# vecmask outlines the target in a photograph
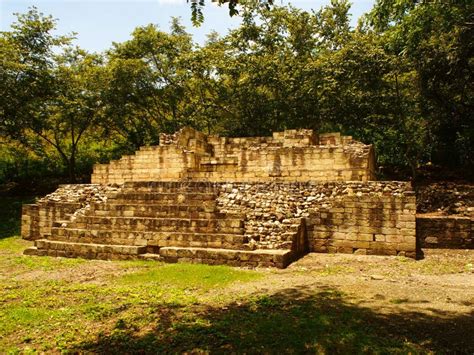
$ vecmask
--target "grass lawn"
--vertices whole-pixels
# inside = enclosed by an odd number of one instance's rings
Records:
[[[9,221],[0,236],[0,348],[2,353],[54,352],[137,353],[230,353],[423,353],[433,351],[469,350],[472,343],[463,334],[472,334],[468,317],[463,314],[442,317],[418,314],[401,308],[415,304],[411,293],[398,295],[389,290],[387,298],[379,303],[397,312],[382,312],[379,308],[359,304],[363,298],[337,285],[359,276],[359,264],[315,267],[311,270],[301,267],[284,270],[247,270],[229,267],[183,264],[165,264],[149,261],[128,261],[124,262],[23,256],[22,250],[32,244],[4,231],[15,230],[15,221],[11,222],[7,214],[3,213]],[[413,274],[413,265],[403,260],[389,259],[405,270],[405,274]],[[456,333],[460,338],[442,339],[443,334],[448,334],[453,324],[457,324]],[[464,264],[460,263],[456,273],[463,272]]]
[[[138,345],[128,336],[160,331],[162,336],[169,335],[182,324],[190,322],[198,325],[201,319],[194,316],[193,309],[209,302],[215,305],[223,305],[229,302],[229,296],[213,294],[215,290],[221,289],[232,283],[243,283],[257,279],[262,276],[256,272],[225,267],[212,267],[204,265],[166,264],[139,261],[119,262],[90,261],[78,259],[27,257],[20,254],[22,249],[29,244],[15,236],[0,241],[0,308],[0,348],[14,353],[21,350],[30,349],[45,351],[76,349],[99,349],[103,345],[105,352],[109,346],[101,343],[106,339],[124,341],[116,350],[134,350]],[[171,320],[175,317],[182,320],[173,325]],[[166,351],[167,343],[162,342],[161,349]],[[152,346],[155,342],[144,342],[144,346]]]

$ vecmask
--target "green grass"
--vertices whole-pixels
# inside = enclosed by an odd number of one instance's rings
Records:
[[[304,286],[284,287],[274,294],[262,289],[247,296],[237,290],[249,282],[259,282],[274,274],[220,266],[184,264],[165,264],[148,261],[113,262],[40,257],[22,257],[17,250],[18,238],[7,238],[1,243],[0,267],[0,349],[7,353],[52,352],[78,353],[83,352],[119,354],[124,353],[334,353],[418,353],[436,349],[453,349],[437,343],[443,336],[427,337],[425,330],[434,324],[442,330],[449,327],[449,318],[444,325],[439,319],[411,317],[408,324],[403,314],[387,316],[349,302],[349,296],[336,289],[325,287],[310,290]],[[454,319],[462,330],[472,319]],[[329,274],[345,273],[351,270],[335,268]],[[28,262],[10,263],[16,258],[27,258]],[[392,304],[406,303],[404,299],[393,299]],[[84,275],[92,275],[87,279],[80,279]],[[7,268],[14,268],[11,275]],[[315,279],[323,275],[314,274]],[[455,342],[451,337],[449,345]]]
[[[263,276],[257,272],[221,266],[215,268],[207,265],[177,264],[167,264],[140,261],[118,262],[88,261],[80,259],[71,259],[40,257],[30,257],[19,255],[18,244],[24,244],[16,236],[2,240],[0,260],[0,329],[0,348],[9,350],[13,352],[29,348],[41,351],[65,350],[87,341],[91,341],[100,334],[107,334],[122,330],[147,328],[163,309],[179,309],[185,314],[189,312],[188,307],[210,299],[209,291],[219,288],[223,288],[235,282],[246,282],[259,279]],[[76,281],[68,275],[90,273],[102,268],[105,270],[91,282]],[[223,298],[210,296],[214,303],[219,303]],[[53,271],[55,276],[50,280]]]
[[[294,300],[284,293],[273,295],[262,295],[242,304],[232,303],[225,308],[211,307],[199,312],[181,314],[175,310],[168,312],[166,317],[158,317],[154,319],[153,328],[144,333],[136,332],[126,322],[109,334],[100,336],[95,342],[81,344],[79,349],[93,352],[130,353],[180,353],[192,350],[195,353],[340,353],[344,354],[355,353],[404,353],[417,352],[417,346],[407,341],[402,341],[383,335],[377,323],[372,324],[364,322],[365,317],[371,317],[370,313],[347,304],[340,298],[337,292],[323,292],[309,296],[297,295],[303,298]]]
[[[4,217],[14,215],[3,211],[1,218],[8,220],[0,241],[0,348],[2,353],[106,353],[111,354],[134,353],[330,353],[425,353],[434,349],[446,352],[468,347],[456,345],[466,341],[465,332],[473,324],[470,317],[440,318],[411,314],[385,315],[351,302],[349,296],[338,290],[321,285],[313,288],[302,285],[283,285],[276,293],[266,290],[266,278],[279,276],[279,271],[259,272],[228,267],[186,264],[165,264],[149,261],[112,262],[91,260],[23,256],[22,251],[32,243],[11,235],[18,232],[19,223]],[[404,259],[393,259],[395,271],[403,267],[404,272],[429,272],[433,269],[449,272],[473,266],[457,265],[452,269],[435,263],[418,264]],[[355,272],[353,268],[342,265],[333,265],[306,273],[318,281],[333,275],[346,275]],[[459,339],[452,336],[443,344],[445,329],[452,329],[454,324],[461,330]],[[405,298],[389,300],[392,305],[407,303]],[[243,291],[248,283],[253,283],[251,295]],[[440,329],[437,333],[425,329]]]
[[[74,266],[79,265],[87,261],[83,259],[77,259],[55,258],[42,258],[23,256],[19,256],[11,259],[14,265],[18,266],[18,269],[28,269],[33,270],[38,269],[48,271],[56,271],[64,268],[68,268]]]
[[[26,248],[31,245],[31,242],[30,242],[23,240],[17,236],[10,236],[0,240],[0,253],[18,253]]]
[[[119,280],[125,284],[138,286],[141,285],[155,286],[157,285],[206,291],[218,286],[224,286],[235,281],[251,281],[257,279],[257,274],[223,266],[212,266],[200,264],[193,265],[185,264],[166,264],[159,267],[150,267],[145,270],[125,275]]]
[[[343,294],[335,289],[308,295],[304,293],[271,295],[262,292],[246,298],[231,292],[222,297],[217,291],[239,282],[243,284],[262,279],[266,274],[228,267],[186,264],[165,264],[141,261],[115,262],[72,260],[57,258],[23,257],[16,252],[16,246],[6,247],[9,241],[14,245],[19,241],[14,238],[4,240],[2,250],[10,254],[1,256],[0,265],[12,266],[8,259],[27,258],[28,262],[17,263],[15,267],[23,271],[13,278],[0,278],[0,339],[0,348],[12,353],[35,351],[43,352],[78,351],[106,353],[150,353],[195,351],[210,352],[365,352],[373,349],[410,351],[415,348],[407,342],[380,337],[380,332],[364,325],[365,311],[345,303]],[[102,269],[103,273],[88,282],[66,277],[64,272],[90,273]],[[57,273],[55,279],[49,279],[53,270]],[[23,278],[34,273],[34,278]]]
[[[22,255],[23,250],[32,245],[32,242],[24,240],[17,236],[9,237],[8,238],[0,239],[0,252],[1,264],[0,276],[4,275],[12,278],[35,271],[42,271],[61,272],[61,270],[69,269],[87,262],[86,260],[80,259],[53,258],[41,257],[33,257]]]

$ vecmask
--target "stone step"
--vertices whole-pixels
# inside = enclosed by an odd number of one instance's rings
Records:
[[[220,185],[215,183],[209,182],[183,181],[174,182],[152,181],[150,182],[145,181],[141,182],[125,182],[123,186],[123,191],[139,191],[158,192],[181,193],[191,192],[194,193],[198,192],[203,193],[217,193],[220,189]]]
[[[44,239],[35,240],[36,255],[41,256],[75,257],[80,257],[88,259],[101,259],[105,260],[114,259],[121,260],[137,258],[137,256],[146,252],[146,246],[126,245],[108,245],[93,243],[78,243]],[[33,250],[29,250],[30,254]]]
[[[38,248],[36,246],[33,246],[29,247],[23,251],[23,254],[26,255],[38,255]]]
[[[162,205],[166,206],[171,205],[179,205],[191,207],[192,206],[202,206],[209,210],[214,210],[216,207],[216,199],[204,200],[183,200],[177,199],[173,200],[159,199],[133,199],[113,197],[108,197],[108,203],[121,204],[130,204],[132,203],[138,206],[151,205]]]
[[[227,218],[225,214],[219,214],[215,212],[192,212],[184,211],[177,209],[120,209],[120,207],[116,209],[114,208],[106,210],[95,210],[87,215],[94,216],[107,216],[112,215],[118,217],[133,217],[156,218],[182,218],[205,219],[223,219]]]
[[[112,230],[93,230],[66,228],[52,228],[53,234],[51,239],[68,242],[131,245],[145,245],[155,247],[176,246],[189,247],[203,247],[216,248],[239,249],[246,249],[245,243],[249,242],[247,236],[236,234],[187,233],[175,232],[156,232]]]
[[[181,205],[163,205],[159,204],[155,205],[149,204],[143,205],[129,204],[105,203],[103,204],[96,204],[92,206],[88,215],[101,216],[113,215],[119,217],[171,217],[182,218],[205,219],[209,219],[213,218],[217,219],[234,218],[244,218],[244,214],[237,214],[219,213],[215,207],[210,208],[200,205],[193,206]]]
[[[177,203],[182,204],[194,202],[215,201],[217,196],[215,193],[207,193],[187,192],[181,193],[175,192],[167,193],[157,192],[153,192],[145,191],[147,192],[133,191],[127,191],[123,192],[120,192],[113,195],[110,195],[109,200],[142,201],[159,201],[167,203]]]
[[[91,210],[113,210],[117,211],[122,210],[134,210],[151,211],[162,212],[160,211],[172,212],[175,210],[187,212],[216,212],[217,210],[215,205],[208,207],[203,204],[194,204],[190,205],[182,204],[160,204],[162,203],[154,204],[140,204],[133,202],[118,203],[114,200],[110,200],[105,203],[99,203],[91,205]]]
[[[146,253],[138,256],[138,258],[142,260],[155,261],[164,261],[162,257],[158,254],[150,253]]]
[[[67,223],[67,227],[84,229],[97,230],[119,229],[131,231],[153,231],[174,232],[178,231],[185,232],[194,232],[198,233],[203,232],[216,232],[238,234],[243,232],[244,221],[240,219],[201,219],[179,218],[163,218],[141,217],[126,217],[104,216],[78,216],[75,221]]]
[[[201,263],[213,265],[223,264],[232,266],[269,267],[285,268],[294,258],[293,253],[289,250],[241,250],[219,249],[188,247],[164,247],[159,250],[160,255],[165,262],[178,262]]]

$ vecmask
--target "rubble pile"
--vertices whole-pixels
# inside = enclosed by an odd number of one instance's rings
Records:
[[[89,184],[66,184],[60,186],[56,191],[41,198],[36,202],[41,203],[55,202],[68,203],[80,203],[84,207],[96,202],[107,202],[107,194],[119,191],[120,185],[115,184],[111,185]]]
[[[284,183],[270,182],[257,184],[241,183],[230,183],[221,185],[221,191],[217,200],[219,209],[225,213],[242,213],[246,214],[245,234],[256,248],[286,248],[289,243],[288,239],[296,233],[301,223],[301,219],[309,216],[311,212],[331,208],[335,202],[342,200],[347,196],[353,196],[357,197],[368,196],[380,197],[385,195],[390,196],[401,196],[411,192],[411,184],[406,182],[370,182],[366,183],[356,182],[299,183]]]
[[[417,213],[435,213],[441,215],[456,215],[470,217],[474,217],[474,185],[462,184],[458,184],[451,182],[438,182],[418,187],[416,191],[417,199]]]

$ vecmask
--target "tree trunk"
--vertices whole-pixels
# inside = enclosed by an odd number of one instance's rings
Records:
[[[76,183],[77,179],[76,178],[76,165],[75,150],[73,150],[71,154],[70,158],[68,161],[68,166],[69,182],[72,183]]]

